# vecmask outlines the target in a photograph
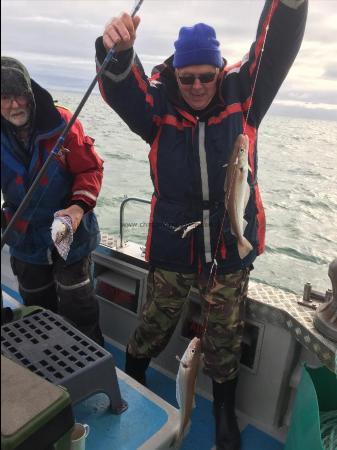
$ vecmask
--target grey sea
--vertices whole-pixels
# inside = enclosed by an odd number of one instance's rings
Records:
[[[337,255],[337,154],[336,150],[337,134],[337,122],[273,116],[267,114],[259,130],[259,183],[267,220],[266,251],[255,261],[252,279],[297,293],[302,293],[304,283],[311,282],[313,289],[324,292],[331,287],[327,266]],[[127,197],[150,199],[152,191],[148,160],[148,146],[137,136],[133,134],[116,114],[107,106],[99,95],[92,94],[79,117],[89,135],[95,139],[96,148],[105,162],[103,187],[96,208],[101,232],[119,235],[119,204]],[[149,205],[129,203],[125,208],[124,239],[145,244],[149,214]],[[84,94],[52,91],[54,99],[74,112]]]

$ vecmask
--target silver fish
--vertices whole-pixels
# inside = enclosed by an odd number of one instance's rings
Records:
[[[247,181],[249,166],[248,161],[249,141],[247,135],[240,134],[236,139],[230,161],[227,168],[225,183],[225,206],[228,212],[230,220],[232,234],[236,236],[238,241],[238,252],[241,259],[249,254],[253,248],[250,242],[244,237],[244,233],[247,223],[244,218],[245,211],[250,195],[250,188]]]
[[[195,387],[201,356],[201,340],[195,336],[190,342],[181,359],[177,358],[180,362],[179,368],[176,380],[176,396],[180,411],[180,424],[175,438],[171,445],[177,448],[181,443],[185,436],[188,432],[190,423],[190,418],[192,410],[195,406],[194,398],[195,394]]]
[[[51,228],[51,232],[52,238],[55,244],[59,244],[65,236],[67,233],[67,229],[66,225],[59,220],[55,219],[52,224]]]

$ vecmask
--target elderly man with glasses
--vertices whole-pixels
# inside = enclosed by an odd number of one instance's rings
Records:
[[[147,288],[147,300],[141,322],[129,340],[126,357],[126,372],[145,385],[145,372],[152,357],[156,357],[166,346],[179,320],[192,285],[199,290],[202,308],[203,321],[202,346],[204,354],[204,371],[212,378],[217,449],[236,450],[240,449],[240,433],[235,414],[235,393],[239,368],[245,299],[250,271],[255,258],[264,251],[265,218],[257,181],[257,130],[297,54],[303,37],[307,12],[307,0],[266,0],[258,26],[256,38],[249,51],[239,63],[229,66],[221,55],[219,42],[212,27],[203,23],[181,28],[173,55],[153,70],[152,76],[148,78],[133,48],[140,17],[131,18],[126,12],[107,23],[103,35],[96,42],[96,61],[99,68],[108,50],[114,46],[116,60],[110,63],[102,76],[100,87],[102,96],[132,130],[150,145],[149,160],[154,190],[152,200],[146,255],[150,266]],[[249,185],[244,214],[245,223],[244,236],[249,243],[244,254],[238,250],[238,236],[233,231],[224,198],[224,188],[227,171],[236,138],[244,132],[249,142],[248,159],[250,168],[246,181]]]
[[[59,313],[74,324],[77,328],[101,345],[105,343],[99,325],[99,313],[97,301],[94,296],[93,285],[90,268],[91,252],[99,243],[99,229],[93,209],[101,187],[103,172],[103,162],[95,150],[92,139],[85,135],[81,123],[77,120],[66,137],[63,150],[53,160],[26,208],[15,224],[7,239],[10,250],[12,270],[18,279],[20,293],[26,306],[38,305]],[[21,203],[31,184],[49,155],[62,131],[71,117],[70,110],[55,104],[51,95],[31,78],[25,66],[19,61],[10,57],[1,57],[1,189],[4,201],[2,208],[2,228],[6,227]],[[73,234],[73,240],[65,260],[57,252],[50,234],[55,212],[59,216],[68,217]]]

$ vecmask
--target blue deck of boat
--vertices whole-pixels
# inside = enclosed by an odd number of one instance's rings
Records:
[[[157,411],[152,422],[151,413],[146,410],[146,406],[142,405],[141,414],[139,414],[139,395],[136,391],[132,392],[123,381],[120,386],[123,398],[129,402],[129,409],[119,417],[113,416],[106,410],[107,402],[103,395],[98,395],[75,407],[75,414],[78,421],[88,423],[93,430],[88,437],[87,450],[105,450],[110,449],[135,450],[143,440],[144,431],[151,433],[151,427],[154,431],[164,417]],[[214,445],[214,437],[211,402],[197,394],[196,399],[196,407],[193,412],[191,429],[182,446],[182,450],[210,450]],[[248,424],[242,432],[242,450],[282,450],[284,445],[263,432]],[[178,407],[175,396],[175,381],[150,367],[147,373],[147,384],[149,389],[174,406]],[[105,348],[112,353],[117,367],[123,370],[124,364],[124,352],[107,342]],[[111,421],[118,421],[118,426],[111,428]],[[115,435],[111,435],[105,431],[113,428]],[[144,427],[145,416],[148,416],[146,422],[146,431]]]
[[[167,414],[163,409],[143,396],[140,392],[134,389],[123,380],[119,379],[122,396],[128,403],[128,409],[120,415],[112,415],[108,407],[108,397],[103,394],[98,394],[82,402],[74,407],[76,421],[86,423],[90,426],[90,432],[87,441],[86,450],[135,450],[143,444],[167,422]],[[211,450],[214,446],[214,435],[211,402],[197,394],[196,399],[196,407],[193,412],[191,429],[182,446],[181,450]],[[248,424],[242,431],[242,450],[282,450],[284,445],[263,432]],[[178,407],[175,396],[175,381],[151,367],[147,371],[147,384],[149,389],[175,407]],[[124,364],[124,352],[107,341],[105,348],[112,353],[117,367],[123,370]],[[3,291],[17,300],[22,301],[19,294],[6,286],[2,285]]]

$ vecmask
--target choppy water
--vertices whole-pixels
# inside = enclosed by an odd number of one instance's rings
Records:
[[[306,281],[311,281],[313,288],[322,291],[332,287],[327,274],[329,264],[337,255],[337,185],[336,181],[337,161],[336,145],[337,141],[337,122],[271,116],[267,116],[260,128],[259,137],[259,182],[267,220],[266,252],[256,260],[252,279],[300,293]],[[148,151],[147,145],[131,132],[116,114],[108,108],[99,95],[92,95],[80,114],[80,118],[88,134],[95,138],[96,148],[105,161],[104,178],[103,186],[96,209],[101,230],[113,234],[119,234],[119,205],[126,196],[150,199],[152,188],[147,157]],[[149,205],[129,204],[125,211],[125,238],[141,243],[145,242],[149,212]],[[74,111],[83,94],[59,92],[53,92],[54,96],[60,103]]]

